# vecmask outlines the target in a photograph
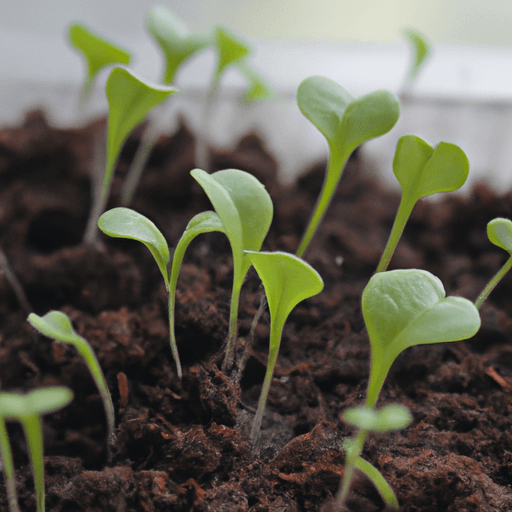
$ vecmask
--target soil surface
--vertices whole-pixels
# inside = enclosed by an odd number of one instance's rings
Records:
[[[361,293],[375,269],[389,233],[399,198],[372,177],[359,154],[352,156],[329,212],[305,258],[324,278],[325,291],[295,307],[286,325],[265,415],[260,443],[252,448],[248,437],[264,374],[268,349],[269,313],[263,314],[239,386],[220,371],[228,317],[232,271],[229,243],[221,234],[200,235],[188,249],[178,287],[177,340],[185,371],[181,383],[177,377],[168,339],[166,291],[159,271],[148,250],[136,242],[115,240],[101,235],[98,248],[80,245],[90,202],[90,177],[96,142],[103,137],[104,120],[80,130],[59,130],[48,126],[42,113],[32,112],[20,128],[0,130],[0,243],[24,288],[33,311],[41,315],[55,308],[69,314],[77,331],[91,343],[107,378],[116,410],[116,442],[112,464],[107,464],[106,425],[101,399],[84,364],[73,349],[36,334],[4,275],[0,280],[0,375],[2,391],[28,390],[49,385],[68,385],[76,395],[70,406],[44,418],[47,512],[204,512],[306,512],[336,510],[331,503],[343,474],[342,441],[355,433],[340,417],[344,408],[364,402],[369,366],[369,344],[360,308]],[[388,435],[370,435],[362,455],[383,473],[406,512],[512,511],[512,276],[507,276],[482,307],[482,329],[468,341],[407,349],[394,364],[377,405],[400,403],[410,408],[415,419],[408,429]],[[424,268],[441,278],[448,292],[474,300],[508,255],[487,240],[486,224],[496,216],[512,216],[512,193],[496,194],[481,183],[466,197],[446,194],[438,203],[422,202],[416,206],[390,268]],[[203,191],[192,178],[194,139],[184,125],[173,137],[160,137],[131,207],[152,219],[173,248],[191,217],[210,207]],[[213,153],[213,170],[232,167],[249,171],[265,184],[274,201],[275,217],[263,249],[295,252],[322,183],[326,163],[302,171],[301,178],[291,187],[280,186],[277,166],[256,135],[248,135],[233,151]],[[8,425],[14,452],[19,501],[22,511],[36,511],[33,485],[24,437],[18,424]],[[262,293],[255,271],[250,272],[242,292],[239,320],[240,347],[244,347]],[[385,507],[375,488],[361,475],[356,476],[348,505],[350,511],[382,511]],[[120,185],[137,146],[140,130],[129,139],[120,159],[109,207],[118,205]],[[8,511],[3,479],[0,479],[0,510]]]

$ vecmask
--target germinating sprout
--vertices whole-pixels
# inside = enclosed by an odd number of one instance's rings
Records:
[[[36,496],[37,512],[45,512],[45,494],[42,425],[41,416],[54,412],[66,406],[72,401],[73,397],[72,391],[64,387],[50,387],[42,389],[37,389],[25,394],[0,392],[0,448],[4,470],[8,484],[8,493],[10,512],[19,512],[15,490],[11,451],[5,427],[5,420],[14,420],[21,423],[28,446],[29,455],[34,481]]]
[[[68,316],[60,311],[51,311],[42,317],[32,312],[27,319],[29,323],[42,334],[59,342],[73,345],[84,360],[91,374],[102,399],[107,421],[107,448],[109,461],[111,460],[112,454],[112,450],[115,440],[115,412],[110,393],[105,378],[95,354],[89,343],[82,337],[75,332]]]
[[[256,252],[245,250],[246,257],[255,268],[264,286],[270,313],[270,344],[267,368],[250,437],[253,444],[258,440],[262,420],[281,341],[284,325],[293,308],[300,302],[321,292],[324,285],[323,281],[319,274],[308,264],[295,255],[282,252]]]
[[[402,197],[388,241],[377,268],[376,273],[386,270],[406,224],[417,201],[422,198],[437,193],[457,190],[465,183],[469,173],[469,162],[463,150],[453,144],[441,142],[434,148],[417,136],[411,135],[406,135],[399,138],[393,162],[393,171],[400,184],[402,191]]]
[[[100,215],[104,211],[110,190],[114,169],[122,147],[128,136],[136,126],[142,122],[147,113],[159,104],[171,94],[178,90],[172,87],[160,86],[143,80],[127,69],[120,67],[114,67],[110,73],[106,86],[106,91],[109,107],[108,121],[106,166],[101,180],[97,179],[97,185],[102,188],[93,192],[93,205],[84,236],[84,243],[96,243],[97,222]]]
[[[420,71],[429,56],[431,52],[430,44],[424,35],[415,30],[406,30],[404,34],[410,43],[413,51],[413,57],[407,73],[401,96],[404,96],[416,81]]]
[[[119,64],[128,65],[131,59],[131,54],[97,35],[92,32],[82,24],[71,24],[68,30],[68,37],[71,44],[84,56],[87,66],[87,73],[83,88],[82,98],[87,97],[91,89],[94,80],[100,70],[110,65]]]
[[[315,209],[297,252],[297,256],[302,256],[307,248],[327,209],[341,177],[345,165],[352,152],[361,144],[366,141],[386,133],[394,126],[398,119],[400,110],[397,98],[387,91],[377,91],[355,99],[342,87],[335,82],[325,77],[316,76],[305,79],[300,85],[297,94],[297,102],[300,110],[320,131],[326,137],[329,147],[329,160],[325,180]]]
[[[505,218],[495,218],[488,223],[487,228],[488,239],[495,245],[502,248],[508,252],[510,256],[501,268],[489,282],[480,294],[475,303],[475,306],[479,309],[492,291],[510,269],[512,266],[512,221]]]

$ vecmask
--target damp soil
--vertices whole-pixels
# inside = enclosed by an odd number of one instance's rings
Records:
[[[101,400],[85,366],[73,349],[38,335],[28,323],[5,276],[0,276],[0,378],[2,391],[29,390],[43,386],[66,385],[76,396],[68,407],[44,418],[46,504],[48,512],[190,512],[306,512],[336,510],[331,504],[343,473],[342,441],[354,433],[341,419],[343,409],[363,402],[369,371],[369,344],[360,309],[361,292],[375,268],[389,232],[400,196],[377,181],[360,153],[353,154],[323,225],[305,257],[325,280],[324,292],[298,305],[287,322],[266,409],[260,444],[252,448],[248,436],[264,374],[269,332],[268,312],[261,318],[239,386],[220,370],[228,316],[232,263],[228,242],[220,233],[199,236],[188,249],[178,287],[177,338],[185,373],[179,382],[169,347],[165,289],[156,264],[142,244],[100,237],[98,248],[80,245],[90,202],[90,176],[96,142],[106,127],[103,119],[82,129],[62,130],[49,126],[40,112],[31,112],[20,127],[0,130],[0,242],[25,290],[33,311],[41,315],[54,308],[68,313],[77,331],[91,343],[107,378],[116,410],[116,442],[112,464],[107,464],[105,420]],[[404,352],[393,365],[378,404],[399,403],[411,408],[414,420],[410,427],[393,435],[370,435],[362,455],[380,470],[395,491],[404,512],[512,511],[512,277],[506,277],[482,308],[482,328],[474,338],[465,342],[415,347]],[[390,268],[425,268],[441,278],[448,293],[474,299],[508,256],[487,241],[486,223],[497,216],[512,216],[512,195],[477,184],[467,196],[447,195],[435,203],[422,202],[416,206]],[[194,139],[184,124],[174,136],[159,138],[132,206],[155,222],[173,248],[191,216],[210,207],[204,193],[192,178]],[[322,183],[325,163],[297,171],[301,177],[291,186],[280,185],[278,166],[257,135],[247,135],[233,151],[212,153],[213,169],[238,168],[252,173],[265,184],[275,203],[275,218],[263,249],[295,252]],[[21,510],[35,511],[33,485],[24,438],[18,424],[9,424]],[[239,315],[240,347],[244,347],[262,292],[255,272],[250,272],[243,289]],[[362,475],[356,477],[348,505],[350,511],[381,511],[386,509],[377,492]],[[120,185],[141,135],[137,131],[128,141],[121,156],[109,206],[118,206]],[[3,479],[0,484],[0,510],[8,511]]]

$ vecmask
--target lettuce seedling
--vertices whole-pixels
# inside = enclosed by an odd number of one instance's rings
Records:
[[[21,512],[18,504],[14,472],[14,466],[12,452],[6,426],[5,419],[0,412],[0,461],[3,472],[4,473],[7,498],[10,512]]]
[[[42,334],[59,342],[73,345],[84,360],[91,374],[102,399],[105,411],[107,422],[107,442],[108,458],[111,462],[112,450],[115,440],[115,412],[110,393],[105,378],[95,354],[89,343],[75,332],[67,315],[59,311],[51,311],[42,317],[32,312],[27,319],[29,323]]]
[[[413,135],[405,135],[399,139],[393,163],[393,171],[400,184],[402,191],[402,197],[388,241],[376,271],[380,272],[386,270],[403,231],[414,206],[419,199],[437,193],[458,190],[466,181],[469,171],[469,162],[466,155],[457,145],[441,142],[434,148],[418,137]]]
[[[58,410],[69,404],[73,398],[72,391],[64,387],[50,387],[48,388],[34,390],[26,394],[0,392],[0,438],[2,458],[4,465],[4,472],[13,478],[12,456],[10,452],[10,446],[6,451],[6,447],[9,443],[5,426],[5,420],[14,420],[21,423],[28,444],[30,461],[32,469],[36,494],[37,512],[45,512],[45,495],[43,449],[43,440],[41,416]],[[9,496],[11,512],[19,511],[14,488],[10,490],[15,494]],[[14,486],[14,481],[12,480],[9,486]],[[10,463],[9,469],[6,465]],[[15,505],[12,499],[16,501]]]
[[[324,285],[322,278],[310,265],[294,255],[282,252],[258,252],[246,250],[245,254],[250,264],[254,266],[264,286],[270,313],[270,347],[266,372],[251,433],[251,442],[255,444],[259,436],[261,424],[281,341],[282,334],[285,322],[293,308],[300,302],[321,292]]]
[[[106,167],[101,179],[97,179],[98,189],[101,181],[101,189],[93,191],[93,205],[84,237],[84,243],[95,243],[96,239],[98,218],[104,211],[111,185],[114,169],[122,147],[129,134],[143,120],[147,113],[159,104],[171,94],[178,90],[172,87],[161,86],[144,81],[127,69],[120,67],[114,67],[109,76],[106,87],[106,91],[109,107],[107,141]]]
[[[392,489],[377,468],[361,457],[362,450],[367,433],[374,432],[384,433],[405,428],[412,422],[412,415],[407,408],[399,405],[391,404],[379,410],[366,407],[357,407],[344,410],[343,417],[346,422],[358,427],[359,433],[354,440],[347,440],[343,443],[347,456],[346,468],[344,473],[343,484],[337,496],[338,503],[345,503],[354,469],[358,469],[366,475],[374,484],[387,506],[397,510],[399,506],[398,501]]]
[[[95,34],[81,24],[73,24],[69,26],[68,33],[69,42],[82,54],[86,61],[87,67],[86,79],[83,87],[82,98],[87,97],[91,89],[94,80],[100,70],[110,65],[119,64],[128,65],[131,59],[131,55],[126,51]]]
[[[413,53],[413,58],[407,73],[404,86],[401,94],[402,98],[410,89],[416,80],[422,67],[431,53],[430,45],[427,39],[417,31],[413,30],[406,30],[404,33],[411,45]]]
[[[297,94],[297,102],[300,110],[320,131],[327,139],[330,153],[326,176],[315,210],[297,252],[298,257],[303,255],[326,211],[341,177],[343,169],[350,155],[361,143],[386,133],[394,126],[398,119],[400,108],[397,98],[387,91],[377,91],[355,99],[342,87],[335,82],[325,77],[315,76],[306,79],[300,84]]]
[[[512,266],[512,221],[505,218],[496,218],[489,222],[487,226],[487,232],[489,240],[495,245],[502,248],[508,252],[510,256],[505,263],[486,286],[480,294],[475,303],[475,306],[479,309],[492,291],[502,279]]]

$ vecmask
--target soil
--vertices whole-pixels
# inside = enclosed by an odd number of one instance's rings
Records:
[[[200,235],[188,249],[178,287],[177,340],[185,371],[181,383],[177,378],[168,340],[166,294],[159,270],[145,246],[102,236],[98,248],[80,245],[90,202],[90,173],[96,141],[105,127],[104,119],[82,129],[61,130],[48,126],[42,113],[33,111],[18,128],[0,130],[0,242],[38,315],[57,308],[69,314],[77,331],[93,345],[107,379],[116,409],[117,436],[112,464],[107,464],[106,425],[101,401],[86,367],[73,349],[38,335],[32,328],[5,277],[0,278],[0,374],[2,390],[27,390],[50,385],[66,385],[76,395],[70,406],[44,418],[47,511],[52,512],[169,512],[306,512],[336,510],[332,502],[343,473],[342,441],[354,432],[340,417],[343,410],[364,400],[369,368],[369,346],[360,308],[361,292],[374,271],[391,226],[400,196],[377,182],[358,152],[352,157],[324,223],[305,257],[324,278],[325,291],[297,306],[287,322],[267,405],[260,444],[252,448],[248,436],[263,378],[268,348],[269,317],[264,313],[239,386],[219,370],[227,327],[232,264],[228,242],[221,234]],[[378,404],[399,403],[410,408],[415,420],[409,428],[391,435],[370,435],[362,454],[384,474],[406,512],[512,511],[512,276],[507,276],[482,307],[482,328],[471,341],[410,348],[396,359]],[[448,293],[474,299],[508,256],[488,241],[485,224],[497,216],[512,216],[512,193],[497,194],[480,183],[467,196],[446,195],[440,201],[417,204],[390,268],[425,268],[441,278]],[[184,125],[174,136],[159,138],[132,207],[153,220],[173,248],[190,218],[210,206],[203,191],[188,174],[193,167],[194,138]],[[263,249],[295,252],[323,181],[325,162],[304,170],[294,186],[281,186],[276,163],[256,135],[247,135],[232,152],[213,152],[214,169],[233,167],[250,171],[267,186],[275,204],[275,218]],[[33,486],[24,438],[17,423],[8,425],[14,453],[21,510],[35,511]],[[245,344],[262,292],[255,272],[251,271],[243,288],[239,320],[241,343]],[[348,505],[350,511],[382,511],[385,507],[375,488],[361,475],[356,476]],[[140,130],[129,139],[122,153],[109,206],[118,205],[120,184],[137,146]],[[0,510],[8,511],[3,480],[0,489]]]

